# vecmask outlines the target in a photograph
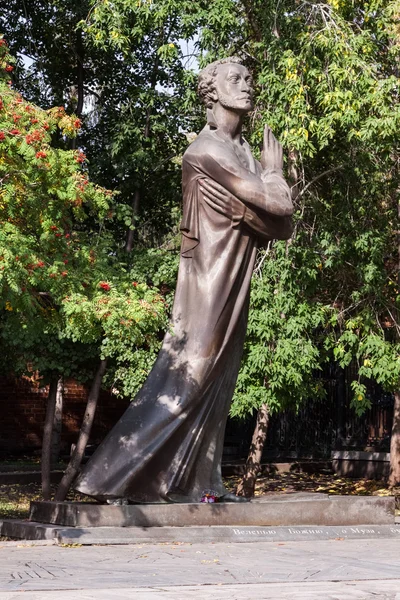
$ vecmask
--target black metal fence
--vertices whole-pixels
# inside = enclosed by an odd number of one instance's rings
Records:
[[[390,436],[393,414],[393,395],[384,392],[377,384],[367,384],[368,394],[372,407],[359,418],[350,404],[352,393],[350,384],[355,375],[355,370],[352,366],[344,370],[329,366],[322,375],[326,391],[326,399],[319,401],[308,401],[298,413],[287,411],[271,416],[268,429],[268,434],[264,454],[264,458],[279,458],[283,459],[300,458],[329,458],[332,450],[347,449],[389,452]],[[228,423],[225,443],[228,455],[244,458],[247,454],[255,422],[255,416],[245,421],[230,420]]]

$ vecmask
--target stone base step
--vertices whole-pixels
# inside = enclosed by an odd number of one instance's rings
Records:
[[[209,543],[228,542],[232,543],[268,541],[278,542],[340,539],[365,539],[388,538],[400,539],[400,527],[395,525],[371,525],[327,527],[323,526],[287,527],[232,527],[228,526],[198,527],[106,527],[84,528],[69,528],[32,522],[14,520],[3,522],[2,535],[15,539],[32,540],[52,540],[61,545],[115,545],[153,543]]]
[[[21,520],[3,520],[0,532],[1,536],[13,539],[30,540],[54,540],[60,527],[55,525],[39,523]]]
[[[394,524],[395,503],[394,497],[356,496],[332,496],[314,493],[308,494],[298,494],[267,496],[255,499],[251,503],[181,504],[152,504],[115,506],[95,503],[63,502],[31,502],[30,521],[70,527],[90,528],[97,527],[146,527],[251,526],[297,526],[310,525],[333,526],[358,525],[366,523],[383,524]]]

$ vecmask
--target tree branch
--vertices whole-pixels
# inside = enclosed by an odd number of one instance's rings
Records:
[[[344,165],[340,165],[336,167],[334,167],[323,172],[317,176],[312,180],[301,190],[299,192],[297,196],[297,199],[304,195],[307,190],[315,183],[320,179],[325,176],[337,171],[343,168]]]

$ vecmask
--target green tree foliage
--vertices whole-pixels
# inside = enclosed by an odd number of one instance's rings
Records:
[[[54,140],[75,136],[80,127],[80,120],[73,116],[67,116],[64,109],[59,107],[45,111],[26,101],[13,88],[9,79],[14,67],[5,42],[0,39],[0,176],[2,184],[0,194],[0,334],[2,341],[2,370],[21,372],[38,370],[46,378],[56,374],[73,375],[83,379],[91,373],[94,359],[110,359],[111,371],[134,362],[134,368],[141,364],[135,353],[135,349],[152,348],[159,343],[158,330],[165,326],[165,301],[156,290],[141,280],[134,281],[122,263],[117,260],[111,228],[113,220],[125,217],[120,204],[116,204],[113,193],[90,182],[85,167],[85,158],[81,150],[63,150]],[[132,392],[126,383],[124,392]]]
[[[264,123],[270,123],[287,150],[289,176],[292,180],[297,207],[295,235],[284,251],[282,243],[275,245],[273,263],[265,261],[262,275],[266,288],[272,287],[276,294],[264,297],[276,319],[285,304],[293,307],[294,312],[281,319],[281,326],[273,334],[277,348],[288,345],[293,351],[287,363],[277,350],[263,373],[266,386],[273,385],[273,391],[259,393],[268,399],[268,393],[277,399],[281,392],[286,396],[277,404],[284,407],[290,398],[296,402],[304,398],[303,387],[312,386],[306,391],[317,397],[320,390],[315,378],[315,370],[329,356],[345,366],[355,359],[359,367],[357,380],[353,382],[353,407],[361,414],[370,404],[365,384],[369,377],[393,392],[399,385],[398,339],[395,334],[399,299],[396,290],[396,252],[397,193],[399,184],[397,136],[399,118],[397,65],[399,50],[395,35],[397,2],[331,2],[320,3],[282,3],[276,12],[269,3],[255,4],[240,17],[247,26],[248,36],[242,47],[252,59],[258,86],[257,104],[252,123],[251,137],[254,145],[260,140]],[[255,375],[258,369],[253,350],[247,352],[243,369]],[[247,395],[247,386],[240,386],[236,395],[236,404]],[[259,284],[253,287],[252,306],[257,307]],[[294,378],[298,388],[285,390]],[[275,373],[280,374],[282,380],[276,389]],[[264,335],[269,328],[266,319],[262,328]],[[267,403],[274,408],[274,400]]]
[[[187,54],[194,54],[200,64],[230,54],[241,54],[255,75],[256,106],[245,133],[257,153],[265,123],[270,125],[286,149],[287,169],[297,206],[295,234],[289,244],[277,243],[269,247],[267,257],[262,252],[252,294],[248,342],[232,412],[239,415],[267,401],[272,409],[299,403],[308,395],[321,396],[321,388],[314,376],[328,356],[343,366],[356,359],[360,376],[353,384],[355,409],[360,412],[370,405],[364,382],[370,377],[393,391],[399,382],[397,260],[397,193],[399,185],[397,133],[399,129],[398,84],[398,1],[378,0],[367,1],[333,0],[321,2],[298,1],[218,0],[214,2],[161,0],[100,0],[78,10],[74,2],[46,3],[53,16],[44,25],[53,36],[56,22],[63,47],[75,36],[67,35],[61,20],[73,13],[85,52],[79,54],[74,40],[72,56],[84,56],[85,85],[98,95],[93,112],[84,124],[84,140],[98,181],[121,190],[121,200],[131,203],[135,212],[136,240],[156,246],[178,218],[179,156],[186,143],[185,133],[198,130],[203,120],[195,93],[195,75],[186,66]],[[47,50],[40,50],[41,63],[30,68],[40,73],[64,71]],[[65,80],[63,101],[67,106],[69,85],[79,86],[79,60],[75,61]],[[26,11],[33,37],[39,13],[28,2]],[[143,265],[157,265],[153,255],[145,252],[137,261]],[[3,14],[22,13],[19,1],[13,0]],[[10,34],[19,52],[25,52],[21,35]],[[21,64],[19,86],[28,85]],[[139,215],[135,203],[135,191],[139,191]],[[172,281],[173,268],[165,276]],[[17,31],[25,30],[21,19]],[[43,94],[43,83],[36,87]]]
[[[370,405],[364,380],[371,377],[392,391],[399,384],[398,337],[398,311],[396,240],[398,173],[397,132],[399,128],[398,46],[397,35],[399,1],[375,0],[368,2],[337,0],[318,2],[223,0],[214,3],[155,0],[132,3],[125,0],[116,0],[110,12],[108,0],[97,1],[85,23],[86,31],[100,45],[112,43],[124,53],[147,31],[167,22],[173,24],[170,35],[157,50],[164,61],[181,54],[174,36],[192,40],[200,64],[230,54],[241,54],[253,71],[256,85],[256,106],[246,133],[255,150],[261,144],[264,125],[268,122],[286,148],[287,168],[297,206],[296,229],[290,244],[274,243],[253,284],[248,344],[232,411],[239,415],[267,401],[272,409],[300,402],[308,395],[321,396],[321,388],[314,376],[328,356],[343,366],[356,359],[360,376],[353,382],[355,410],[362,412]],[[194,101],[193,85],[180,105],[189,111]]]
[[[176,53],[179,35],[172,17],[153,21],[144,18],[129,24],[130,38],[123,49],[114,29],[105,22],[102,29],[91,37],[91,31],[77,25],[93,11],[89,1],[56,0],[51,2],[11,0],[0,12],[0,24],[13,52],[20,57],[15,70],[15,86],[23,92],[25,97],[43,107],[49,107],[55,104],[64,106],[68,114],[75,112],[83,120],[79,141],[88,159],[87,168],[92,179],[110,189],[119,189],[118,201],[130,207],[125,213],[125,222],[114,222],[114,237],[122,246],[125,241],[127,226],[135,227],[136,242],[149,247],[161,244],[179,219],[176,208],[180,206],[180,166],[177,158],[187,143],[184,132],[191,127],[184,123],[190,121],[181,113],[181,101],[185,88],[185,70]],[[114,14],[113,10],[105,9],[108,18]]]
[[[244,360],[240,371],[233,404],[231,410],[232,416],[242,417],[266,404],[271,412],[297,408],[305,401],[311,398],[324,398],[325,392],[319,373],[324,358],[322,352],[326,322],[333,311],[316,299],[311,308],[309,300],[315,292],[316,283],[314,270],[310,268],[308,263],[293,270],[293,255],[286,252],[285,244],[270,244],[269,248],[260,254],[259,262],[252,280],[251,300]]]

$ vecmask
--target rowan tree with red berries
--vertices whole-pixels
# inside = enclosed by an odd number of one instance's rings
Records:
[[[9,375],[11,364],[15,375],[39,372],[43,384],[50,383],[50,398],[61,376],[73,376],[86,381],[95,376],[97,396],[106,366],[115,375],[115,371],[131,361],[136,364],[141,355],[134,352],[159,344],[159,328],[165,326],[165,302],[156,289],[143,283],[133,282],[116,255],[117,251],[111,230],[112,221],[125,218],[124,204],[116,203],[114,193],[89,182],[83,151],[66,149],[68,139],[76,137],[81,124],[78,118],[66,114],[63,106],[45,110],[27,102],[14,90],[10,77],[14,64],[5,41],[0,39],[0,332],[2,350],[1,368]]]

